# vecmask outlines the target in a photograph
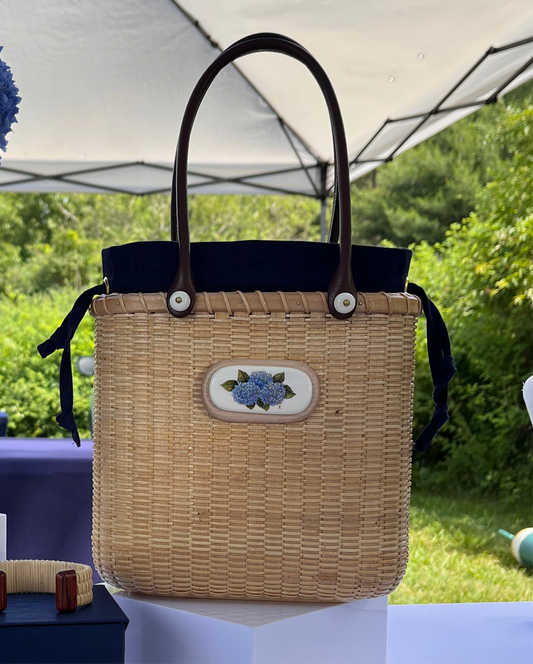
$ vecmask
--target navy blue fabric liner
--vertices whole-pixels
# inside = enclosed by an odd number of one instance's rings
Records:
[[[289,241],[241,241],[191,243],[191,269],[197,291],[215,292],[240,290],[244,292],[259,290],[267,292],[319,291],[326,292],[339,263],[339,248],[338,244]],[[173,282],[178,266],[178,242],[153,241],[133,243],[104,249],[102,253],[103,272],[109,281],[111,292],[123,293],[134,292],[167,292]],[[352,268],[355,287],[362,292],[404,292],[412,251],[401,248],[388,248],[354,245],[352,251]]]
[[[326,291],[338,264],[339,245],[326,243],[245,241],[232,243],[193,243],[191,247],[191,265],[197,291],[235,291],[252,292],[256,290],[270,291]],[[174,242],[142,242],[108,248],[102,251],[104,276],[109,280],[110,292],[166,292],[171,285],[178,265],[178,244]],[[420,298],[427,321],[428,353],[434,387],[433,397],[435,408],[432,418],[415,443],[415,449],[423,452],[428,448],[436,433],[448,419],[448,384],[455,373],[447,330],[439,311],[417,284],[409,284],[407,290]],[[406,249],[357,246],[353,247],[352,265],[354,281],[357,289],[363,292],[404,292],[412,252]],[[94,296],[105,293],[105,286],[101,284],[84,292],[76,301],[71,311],[50,339],[41,344],[38,349],[43,359],[59,348],[64,348],[60,370],[60,388],[61,412],[56,419],[59,425],[69,431],[79,447],[80,439],[73,413],[73,393],[70,342]]]

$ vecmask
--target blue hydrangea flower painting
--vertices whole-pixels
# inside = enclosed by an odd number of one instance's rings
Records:
[[[265,387],[261,390],[260,397],[265,404],[269,406],[273,406],[280,405],[286,397],[285,386],[280,382],[273,382],[263,386]]]
[[[232,390],[233,397],[236,402],[242,405],[251,406],[255,405],[260,395],[261,390],[256,384],[249,382],[245,382],[241,383],[237,383]]]
[[[19,91],[14,82],[10,67],[0,59],[0,150],[6,152],[7,143],[6,136],[11,130],[11,125],[17,122],[16,117],[21,99],[18,95]],[[3,47],[0,47],[1,54]]]
[[[241,405],[244,405],[251,410],[257,406],[267,412],[273,406],[280,406],[285,399],[290,399],[295,396],[295,392],[291,389],[289,385],[284,384],[285,377],[285,373],[283,372],[272,375],[264,371],[259,371],[253,372],[249,375],[245,372],[239,369],[238,374],[238,380],[228,380],[220,385],[227,391],[231,392],[235,402]]]

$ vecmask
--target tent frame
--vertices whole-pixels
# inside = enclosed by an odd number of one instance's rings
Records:
[[[317,199],[321,202],[320,223],[322,240],[326,239],[326,216],[327,200],[333,187],[328,178],[333,163],[323,161],[301,136],[281,116],[275,108],[246,76],[236,64],[232,63],[233,67],[276,116],[291,148],[297,157],[299,166],[255,173],[239,177],[221,177],[195,170],[189,171],[189,175],[198,177],[201,181],[188,185],[191,191],[209,184],[236,184],[269,194],[299,195]],[[533,56],[519,67],[495,90],[484,99],[477,99],[450,107],[445,107],[446,102],[479,68],[491,56],[532,43],[533,36],[498,47],[490,47],[433,108],[426,112],[395,118],[387,118],[369,140],[350,161],[350,165],[367,164],[376,167],[393,159],[402,149],[426,124],[433,117],[462,110],[475,109],[495,103],[498,99],[517,78],[533,65]],[[45,175],[3,165],[2,171],[20,175],[22,179],[0,184],[0,191],[9,190],[15,185],[47,180],[77,186],[97,192],[122,193],[143,196],[170,192],[170,187],[140,192],[103,185],[92,185],[78,182],[75,178],[82,175],[139,166],[172,172],[172,167],[144,161],[137,161]],[[407,133],[399,138],[392,149],[386,155],[377,157],[368,156],[386,130],[390,125],[414,120],[420,120]],[[296,172],[301,170],[306,176],[311,186],[312,192],[253,182],[258,178]],[[222,52],[222,48],[190,14],[175,0],[169,0],[173,5],[202,35],[211,46]],[[311,163],[305,164],[301,154],[303,149]]]

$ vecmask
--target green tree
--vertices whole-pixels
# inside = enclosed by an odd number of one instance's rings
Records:
[[[425,457],[416,459],[415,466],[420,480],[429,484],[455,485],[459,488],[496,493],[513,499],[531,495],[532,459],[531,428],[521,393],[522,382],[533,373],[532,312],[533,302],[533,144],[529,137],[533,131],[533,108],[510,112],[495,132],[495,139],[505,144],[512,156],[480,193],[474,212],[462,224],[453,224],[443,243],[431,247],[427,242],[415,247],[412,278],[427,287],[442,309],[449,328],[458,372],[451,385],[450,396],[451,419],[432,449]],[[416,395],[416,419],[419,424],[429,416],[430,405],[427,397],[430,386],[423,336],[417,353],[420,365]]]
[[[352,188],[352,212],[355,242],[377,244],[385,239],[399,246],[425,241],[431,244],[442,241],[448,228],[470,214],[483,187],[513,154],[511,146],[505,141],[498,140],[497,127],[512,110],[513,106],[523,107],[533,103],[533,84],[529,84],[500,100],[497,105],[484,108],[471,117],[466,118],[413,149],[409,150],[354,184]]]
[[[0,260],[0,408],[7,411],[10,417],[9,434],[20,436],[59,436],[67,434],[56,425],[55,416],[59,410],[58,385],[60,352],[43,361],[36,351],[36,346],[50,336],[72,305],[80,290],[101,280],[100,251],[105,246],[145,240],[169,239],[169,196],[135,197],[123,195],[4,195],[0,197],[0,240],[3,244]],[[193,241],[253,239],[316,239],[319,234],[319,204],[308,198],[254,197],[250,196],[194,197],[190,199],[191,232]],[[75,412],[82,434],[88,435],[88,413],[92,381],[74,372],[75,396]],[[87,315],[75,336],[72,351],[73,357],[93,352],[92,321]]]
[[[150,240],[166,240],[170,238],[170,197],[163,195],[136,197],[125,195],[61,195],[9,194],[0,196],[0,240],[3,244],[3,252],[0,258],[0,293],[12,296],[17,293],[31,294],[59,287],[81,288],[98,282],[102,279],[100,252],[104,247],[131,242]],[[244,196],[190,196],[190,218],[192,241],[231,241],[249,239],[276,239],[315,240],[319,238],[319,205],[317,201],[304,197]]]

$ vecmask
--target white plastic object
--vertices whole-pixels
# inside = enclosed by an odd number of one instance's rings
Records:
[[[190,305],[191,299],[189,295],[183,291],[175,291],[169,298],[169,304],[172,309],[179,312],[187,310]]]
[[[523,386],[523,396],[530,419],[533,424],[533,376],[530,376],[525,382]]]

